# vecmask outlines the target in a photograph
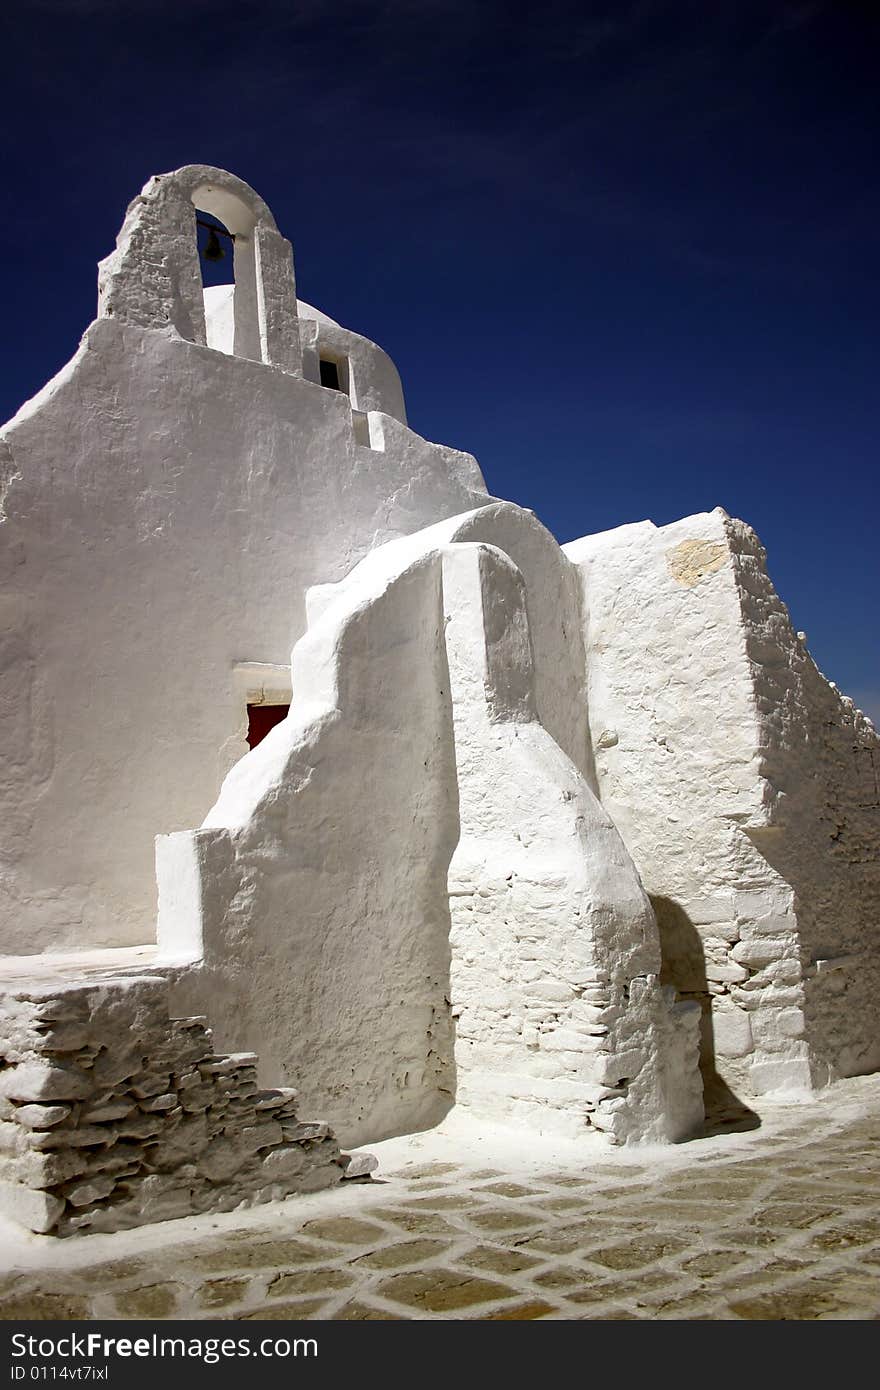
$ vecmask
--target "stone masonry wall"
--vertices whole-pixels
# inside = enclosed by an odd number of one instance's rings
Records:
[[[754,689],[768,826],[747,832],[766,864],[784,881],[791,907],[782,920],[768,903],[761,932],[732,953],[751,973],[741,988],[743,995],[774,985],[777,996],[785,989],[794,1009],[803,1009],[802,1036],[807,1039],[817,1082],[880,1069],[880,740],[871,721],[818,670],[767,573],[765,552],[754,530],[731,518],[726,523]],[[797,958],[787,949],[785,926],[796,918]],[[786,1012],[780,1019],[791,1031],[797,1027],[796,1014]]]
[[[713,1109],[729,1087],[744,1095],[808,1088],[880,1065],[878,1038],[880,869],[876,852],[878,739],[871,725],[817,670],[768,576],[763,548],[751,529],[718,509],[659,529],[646,522],[575,542],[564,548],[584,573],[590,720],[600,793],[639,868],[657,913],[664,955],[663,978],[703,1005],[703,1072]]]
[[[255,1054],[216,1055],[205,1018],[168,1019],[167,980],[158,975],[56,982],[12,989],[0,999],[0,1211],[34,1231],[63,1235],[112,1230],[204,1212],[223,1211],[329,1186],[342,1178],[345,1161],[327,1124],[298,1121],[295,1090],[262,1090],[257,1086]]]

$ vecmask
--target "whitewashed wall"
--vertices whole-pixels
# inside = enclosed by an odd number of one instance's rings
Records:
[[[568,561],[533,516],[510,504],[496,504],[376,549],[342,583],[309,594],[310,627],[293,652],[293,706],[287,719],[231,771],[203,829],[158,841],[161,958],[190,968],[175,991],[182,1011],[209,1007],[219,1043],[228,1035],[259,1052],[264,1083],[296,1085],[307,1108],[330,1119],[344,1143],[358,1143],[429,1124],[457,1099],[478,1111],[576,1135],[592,1124],[619,1140],[677,1138],[697,1126],[703,1110],[696,1066],[698,1020],[657,981],[660,955],[654,915],[622,842],[578,769],[541,723],[532,651],[551,640],[546,625],[533,643],[524,572],[491,538],[523,557],[543,590],[535,620],[579,626]],[[549,656],[564,671],[568,652],[561,644]]]
[[[660,918],[667,977],[687,993],[706,1000],[704,1059],[710,1079],[714,1065],[738,1094],[804,1088],[878,1065],[878,806],[872,779],[878,741],[870,725],[817,671],[766,574],[764,553],[751,530],[718,509],[659,529],[646,522],[575,542],[564,549],[581,567],[584,583],[590,720],[600,793],[633,855]]]
[[[375,411],[366,416],[373,448],[359,442],[350,399],[303,378],[290,252],[257,195],[229,175],[199,168],[153,179],[129,210],[116,252],[101,267],[101,316],[88,330],[74,359],[0,433],[0,572],[4,613],[0,673],[0,951],[25,952],[150,941],[155,931],[154,835],[201,823],[231,765],[245,752],[246,690],[236,670],[242,663],[289,664],[291,647],[305,627],[304,595],[309,585],[338,580],[376,544],[484,502],[487,494],[474,458],[423,440],[399,420]],[[252,360],[207,348],[195,238],[193,194],[252,239],[235,292],[254,309],[235,329]],[[389,403],[402,415],[402,399],[385,371]]]

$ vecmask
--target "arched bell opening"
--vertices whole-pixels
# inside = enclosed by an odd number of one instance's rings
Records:
[[[196,210],[196,232],[205,308],[207,346],[233,355],[259,361],[263,359],[259,321],[256,262],[254,238],[255,219],[252,210],[229,190],[203,184],[190,195]]]
[[[235,274],[234,265],[235,237],[220,219],[207,212],[196,210],[196,238],[204,304],[207,347],[230,354],[234,354],[234,308]]]
[[[225,299],[226,330],[212,326],[210,346],[299,376],[303,371],[291,246],[279,232],[269,208],[247,184],[222,170],[204,165],[190,165],[168,174],[153,176],[129,207],[115,250],[99,264],[99,316],[165,330],[169,328],[185,340],[200,344],[206,343],[205,297]]]

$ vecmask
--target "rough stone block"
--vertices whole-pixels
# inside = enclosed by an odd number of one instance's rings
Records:
[[[263,1181],[268,1182],[290,1181],[303,1173],[308,1167],[307,1155],[299,1145],[294,1144],[272,1150],[262,1158]]]
[[[97,1057],[90,1072],[95,1088],[103,1088],[114,1087],[139,1073],[141,1069],[140,1059],[127,1052],[118,1052],[114,1050]]]
[[[34,1050],[44,1053],[64,1053],[75,1052],[89,1045],[89,1031],[86,1023],[71,1022],[62,1024],[50,1025],[44,1035],[39,1038]]]
[[[87,1076],[77,1071],[48,1067],[35,1063],[21,1065],[0,1073],[0,1094],[12,1100],[30,1103],[77,1100],[86,1098],[92,1092],[92,1084]]]
[[[759,968],[790,955],[792,950],[791,938],[754,937],[740,941],[731,951],[731,956],[737,963],[755,968]]]
[[[0,1211],[3,1215],[37,1233],[47,1233],[55,1226],[64,1209],[64,1201],[45,1191],[34,1190],[26,1186],[5,1181],[0,1181]]]
[[[12,1121],[0,1121],[0,1152],[7,1154],[17,1154],[26,1148],[29,1135],[20,1125]]]
[[[28,1152],[8,1160],[7,1169],[10,1179],[35,1189],[42,1189],[53,1187],[85,1172],[88,1166],[88,1160],[80,1149],[50,1153]]]
[[[130,1101],[120,1100],[83,1111],[81,1118],[82,1122],[88,1124],[98,1124],[116,1121],[127,1118],[135,1108],[134,1104]]]
[[[247,1157],[240,1147],[226,1139],[218,1138],[213,1141],[198,1158],[198,1171],[211,1181],[217,1183],[225,1181],[235,1175],[242,1166]]]
[[[800,1009],[790,1009],[779,1010],[775,1017],[776,1026],[781,1034],[787,1038],[802,1038],[806,1031],[806,1024],[804,1014]]]
[[[130,1089],[133,1095],[139,1100],[144,1100],[167,1092],[170,1082],[170,1074],[147,1074],[136,1077],[130,1084]]]
[[[178,1098],[176,1093],[169,1091],[142,1101],[139,1108],[146,1113],[163,1112],[169,1112],[177,1106]]]
[[[641,1051],[631,1050],[622,1053],[598,1059],[597,1068],[597,1075],[601,1084],[608,1086],[617,1086],[624,1080],[630,1080],[636,1076],[644,1063],[644,1055]]]
[[[342,1155],[343,1178],[347,1180],[367,1177],[379,1168],[379,1160],[375,1155],[365,1152],[356,1152],[349,1155]]]
[[[102,1200],[108,1196],[114,1189],[116,1180],[112,1175],[102,1175],[64,1189],[64,1194],[74,1207],[85,1207]]]
[[[749,972],[743,965],[734,962],[719,964],[709,962],[706,966],[706,976],[708,981],[724,984],[740,983],[747,979]]]
[[[20,1124],[30,1129],[37,1130],[49,1129],[57,1125],[67,1118],[73,1112],[70,1105],[50,1105],[26,1104],[18,1107],[15,1113],[15,1120]],[[88,1120],[88,1115],[83,1117]]]
[[[753,1063],[749,1070],[749,1076],[755,1093],[759,1095],[774,1092],[809,1093],[814,1089],[809,1061],[805,1058],[789,1058],[776,1061],[765,1061]]]
[[[273,1147],[283,1142],[282,1125],[275,1121],[266,1121],[256,1125],[246,1126],[240,1131],[241,1141],[244,1147],[252,1151],[264,1148]]]
[[[738,1009],[719,1009],[713,1010],[711,1023],[716,1054],[723,1057],[742,1057],[753,1051],[754,1043],[749,1015],[745,1011]]]

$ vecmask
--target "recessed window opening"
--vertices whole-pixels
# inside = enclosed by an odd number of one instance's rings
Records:
[[[328,352],[323,349],[319,349],[319,364],[320,384],[326,388],[336,390],[347,396],[351,395],[351,382],[348,358],[344,356]]]
[[[336,390],[341,390],[338,367],[336,362],[322,358],[320,361],[320,371],[321,385]]]
[[[247,741],[251,750],[258,746],[270,731],[287,716],[290,707],[289,703],[274,704],[262,703],[247,703],[248,726]]]

